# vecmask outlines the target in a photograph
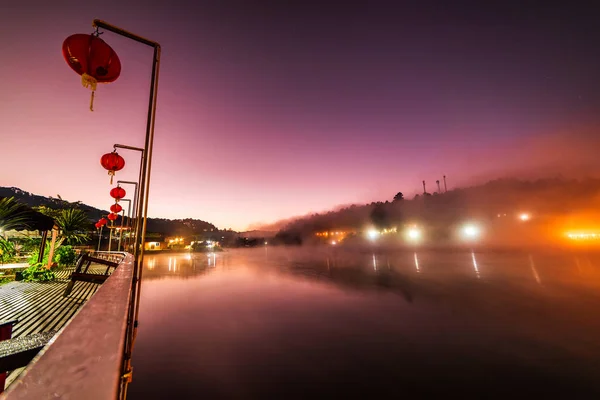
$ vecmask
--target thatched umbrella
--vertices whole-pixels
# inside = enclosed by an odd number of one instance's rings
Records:
[[[3,217],[7,222],[10,221],[10,230],[22,231],[25,230],[36,230],[40,232],[42,236],[42,240],[40,246],[38,262],[42,262],[43,258],[48,231],[54,230],[55,224],[52,218],[34,210],[25,204],[15,202],[12,205],[9,212],[5,215]],[[5,199],[4,197],[0,197],[0,202],[2,200],[11,202],[10,199]],[[52,238],[56,238],[54,234]]]

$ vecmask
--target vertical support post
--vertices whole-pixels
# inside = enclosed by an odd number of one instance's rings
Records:
[[[48,260],[47,269],[51,269],[52,261],[54,254],[56,239],[57,239],[58,229],[57,230],[55,226],[52,231],[52,235],[50,247]]]
[[[154,135],[157,94],[161,49],[157,42],[151,41],[100,20],[94,19],[93,27],[100,27],[111,31],[117,34],[147,45],[153,47],[154,51],[150,87],[150,93],[148,107],[148,113],[145,142],[141,164],[139,187],[136,209],[136,222],[134,248],[135,265],[133,275],[130,308],[128,314],[127,328],[124,348],[120,390],[118,395],[121,400],[125,398],[128,384],[131,380],[132,369],[131,364],[131,355],[137,330],[142,272],[144,249],[142,245],[145,240],[150,178],[151,174],[151,164]]]
[[[48,231],[43,231],[40,245],[38,257],[37,263],[42,263],[46,245]]]
[[[99,230],[98,245],[97,251],[99,252],[100,251],[100,247],[101,243],[102,235],[103,226],[101,226]]]
[[[119,235],[118,244],[118,251],[121,251],[121,245],[123,233],[123,228],[125,215],[125,211],[123,210],[122,209],[121,222]]]
[[[109,228],[109,239],[108,248],[108,252],[111,252],[112,250],[112,231],[113,223],[111,220],[111,226]]]

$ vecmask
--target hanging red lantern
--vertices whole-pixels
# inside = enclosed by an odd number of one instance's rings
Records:
[[[117,214],[122,211],[122,206],[119,205],[121,204],[116,203],[112,205],[111,204],[110,211]]]
[[[98,221],[98,225],[99,224],[102,226],[106,225],[108,221],[107,220],[107,219],[103,217]]]
[[[116,201],[117,202],[121,199],[125,197],[126,193],[126,191],[122,188],[119,186],[118,186],[110,190],[110,196],[114,198]]]
[[[118,215],[114,213],[109,213],[111,214],[108,214],[107,218],[111,221],[115,221],[117,219]]]
[[[98,33],[93,34],[77,34],[69,36],[63,43],[62,50],[63,55],[68,65],[77,73],[81,76],[83,86],[92,90],[90,109],[93,112],[93,106],[94,94],[97,87],[97,83],[109,83],[114,81],[120,76],[121,68],[121,64],[119,58],[113,49],[101,39],[98,37]]]
[[[96,229],[99,229],[104,225],[99,222],[98,222],[96,223],[95,224]]]
[[[124,158],[119,155],[115,150],[113,152],[105,154],[101,157],[101,165],[107,170],[110,177],[110,184],[112,184],[114,175],[116,171],[119,171],[124,168],[125,164]]]

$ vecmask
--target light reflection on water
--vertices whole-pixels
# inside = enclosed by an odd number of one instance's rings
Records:
[[[135,375],[129,398],[280,398],[333,397],[345,395],[369,397],[402,388],[402,393],[430,394],[471,393],[494,386],[493,396],[506,397],[524,385],[549,394],[578,392],[586,396],[600,388],[596,381],[600,351],[598,318],[600,273],[594,266],[597,255],[448,252],[407,252],[385,253],[346,251],[340,248],[263,248],[206,254],[146,255],[139,330],[134,356]]]

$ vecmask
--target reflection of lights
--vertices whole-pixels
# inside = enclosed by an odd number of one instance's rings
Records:
[[[332,245],[336,245],[338,243],[336,241],[332,241],[331,243]]]
[[[529,255],[529,260],[533,275],[537,283],[541,285],[541,280],[535,266],[535,264],[533,260],[532,255]]]
[[[519,215],[519,219],[522,221],[528,221],[530,219],[530,215],[527,213],[523,213]]]
[[[187,253],[189,254],[186,254],[186,258],[187,260],[191,260],[191,254]]]
[[[216,266],[216,254],[214,253],[209,253],[208,256],[208,266],[211,266],[211,263],[213,267]]]
[[[417,273],[418,272],[420,272],[420,270],[418,258],[416,251],[414,254],[414,260]]]
[[[474,252],[472,252],[472,260],[474,269],[476,273],[477,278],[479,279],[480,277],[480,273],[477,262],[475,256]]]
[[[368,236],[370,240],[376,240],[379,235],[379,232],[377,230],[373,229],[372,229],[367,232],[367,236]]]
[[[377,266],[376,257],[374,253],[373,256],[373,267],[376,272],[377,270]]]

